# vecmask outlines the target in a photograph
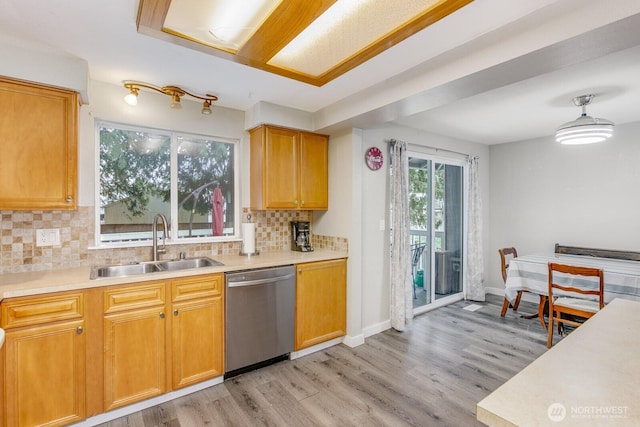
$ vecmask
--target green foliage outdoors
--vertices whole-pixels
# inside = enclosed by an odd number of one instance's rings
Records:
[[[145,153],[142,148],[142,141],[148,136],[144,133],[102,128],[100,134],[100,171],[101,205],[105,206],[114,202],[120,201],[124,203],[131,217],[143,215],[148,204],[151,196],[159,196],[165,200],[169,199],[170,171],[170,166],[169,162],[170,154],[168,149],[169,139],[165,136],[160,149]]]
[[[141,132],[109,128],[100,128],[100,195],[102,207],[117,202],[123,202],[130,218],[143,215],[152,197],[157,197],[166,202],[170,202],[170,137],[166,135],[157,136]],[[183,208],[193,213],[206,214],[211,210],[211,199],[215,186],[219,185],[224,195],[233,194],[233,145],[216,141],[199,140],[183,142],[189,144],[189,150],[178,150],[178,201]],[[154,146],[149,148],[150,141]]]
[[[428,206],[429,184],[429,168],[413,168],[409,167],[409,195],[410,223],[412,229],[427,229],[430,220],[429,216],[430,210]],[[444,197],[444,169],[441,167],[434,172],[435,188],[435,199],[440,202]],[[440,227],[442,220],[437,218],[435,226],[436,230]],[[433,161],[428,163],[433,166]]]

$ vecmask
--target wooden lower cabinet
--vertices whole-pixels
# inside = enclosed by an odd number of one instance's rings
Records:
[[[104,294],[104,411],[109,410],[162,394],[167,391],[165,374],[166,356],[166,286],[164,281],[146,282],[129,285],[106,288]]]
[[[223,274],[212,274],[187,277],[168,281],[146,282],[123,286],[106,288],[104,294],[104,411],[130,404],[180,388],[223,375],[224,333]]]
[[[1,411],[4,415],[4,426],[61,426],[80,421],[86,417],[86,352],[86,337],[83,313],[82,293],[72,293],[10,299],[3,301],[1,326],[6,329],[5,344],[0,352],[4,375]]]
[[[197,276],[172,281],[172,316],[171,339],[171,357],[172,385],[174,389],[180,388],[223,375],[224,371],[224,322],[223,287],[224,283],[222,274]]]
[[[149,281],[87,290],[8,299],[0,304],[0,326],[6,330],[5,342],[0,351],[0,427],[61,426],[78,422],[88,417],[219,376],[224,374],[224,274],[209,274],[164,281]]]
[[[104,410],[109,410],[162,394],[167,391],[165,379],[165,330],[164,307],[154,307],[106,316],[104,320],[105,335],[104,340],[105,349],[104,370]]]
[[[296,303],[295,328],[295,350],[299,350],[342,336],[346,335],[346,259],[299,264],[297,266]]]

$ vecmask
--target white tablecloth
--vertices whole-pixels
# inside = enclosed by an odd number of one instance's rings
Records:
[[[551,254],[537,254],[521,256],[513,259],[509,262],[509,267],[505,291],[505,296],[510,302],[514,302],[519,290],[526,290],[537,294],[548,295],[548,263],[551,262],[571,265],[602,268],[604,272],[605,292],[604,298],[606,304],[615,298],[640,300],[640,262],[574,255],[570,255],[550,253]],[[586,280],[587,286],[595,288],[596,283]]]

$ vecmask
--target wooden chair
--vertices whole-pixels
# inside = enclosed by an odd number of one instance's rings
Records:
[[[587,319],[604,307],[604,278],[602,269],[576,266],[553,263],[548,264],[548,291],[549,313],[548,336],[547,347],[551,349],[553,336],[553,322],[558,321],[558,331],[560,334],[564,323],[579,327],[583,322],[576,321],[575,317]],[[598,287],[594,289],[586,286],[588,282],[580,279],[584,277],[598,277]],[[567,285],[558,283],[562,277],[571,279]],[[554,276],[554,272],[566,274],[560,278],[559,275]],[[562,314],[572,316],[572,319],[565,318]],[[558,295],[558,291],[563,291],[563,295]]]
[[[506,284],[508,269],[510,260],[518,256],[517,251],[514,247],[510,247],[504,248],[498,250],[501,260],[501,270],[504,283]],[[522,295],[522,291],[518,291],[516,299],[512,306],[514,311],[517,311]],[[508,308],[510,304],[509,300],[505,297],[502,308],[501,313],[501,317],[504,317]]]
[[[508,269],[510,260],[517,257],[517,250],[513,247],[506,248],[498,249],[501,259],[501,268],[503,280],[506,284]],[[546,296],[540,294],[539,299],[540,297],[538,312],[530,315],[522,315],[523,318],[530,319],[538,317],[541,325],[543,329],[546,329],[546,325],[544,319],[544,310],[546,303]],[[512,306],[514,311],[517,311],[522,297],[522,293],[527,291],[521,290],[518,293],[515,301]],[[505,296],[501,312],[501,317],[504,317],[510,304],[509,300]]]

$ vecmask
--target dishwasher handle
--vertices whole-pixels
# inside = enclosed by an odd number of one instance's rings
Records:
[[[269,278],[252,280],[246,280],[235,282],[228,282],[227,285],[229,288],[236,287],[252,286],[257,285],[279,282],[295,277],[295,274],[287,274],[287,275]]]

